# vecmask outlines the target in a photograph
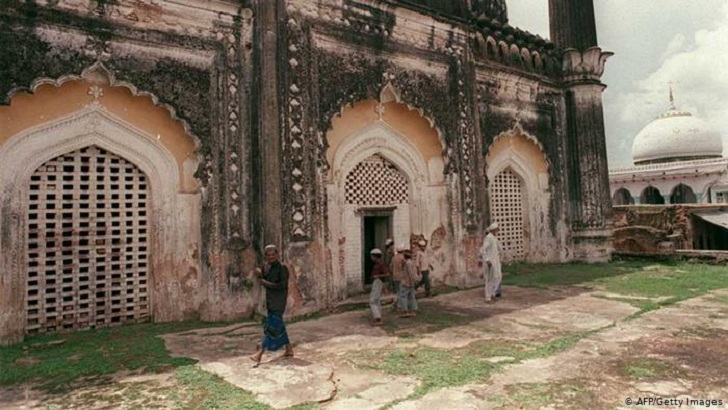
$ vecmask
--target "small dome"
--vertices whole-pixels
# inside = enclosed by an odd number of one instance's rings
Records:
[[[704,121],[692,116],[689,112],[678,111],[672,108],[644,127],[635,137],[632,149],[633,160],[635,165],[659,162],[664,162],[721,157],[723,149],[721,135]]]

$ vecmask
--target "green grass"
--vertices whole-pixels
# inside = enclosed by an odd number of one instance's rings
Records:
[[[70,383],[81,378],[92,378],[111,374],[121,371],[136,371],[142,373],[155,373],[194,363],[192,359],[170,357],[165,347],[163,339],[155,336],[167,333],[179,332],[197,328],[214,326],[215,324],[196,322],[179,322],[175,323],[154,324],[148,323],[107,329],[83,331],[65,334],[44,335],[29,338],[21,344],[8,347],[0,347],[0,385],[8,385],[29,382],[37,382],[43,390],[54,392],[65,391],[70,387]],[[63,344],[48,346],[47,342],[66,340]]]
[[[573,333],[550,341],[540,345],[517,356],[517,358],[522,360],[540,358],[551,356],[573,348],[579,341],[595,333],[605,329],[612,325],[588,331]]]
[[[728,267],[724,266],[701,264],[680,264],[676,265],[655,265],[628,275],[599,280],[595,281],[604,286],[605,290],[626,295],[631,295],[649,297],[667,297],[682,300],[700,296],[712,290],[728,287]]]
[[[624,297],[615,297],[599,295],[591,295],[597,298],[620,302],[626,303],[631,305],[639,309],[639,312],[645,312],[649,311],[654,310],[660,307],[659,303],[651,299],[634,298]]]
[[[97,388],[87,389],[79,394],[67,395],[56,395],[44,403],[47,409],[84,408],[166,408],[183,409],[270,410],[270,406],[256,401],[252,393],[238,388],[220,378],[193,365],[177,367],[174,371],[173,384],[159,385],[155,382],[115,383],[111,382]],[[316,407],[299,407],[295,410],[312,410]]]
[[[504,270],[503,284],[525,287],[569,286],[589,283],[602,278],[611,278],[636,272],[649,265],[647,263],[630,261],[595,264],[582,264],[578,263],[568,264],[516,264],[505,266]]]
[[[662,378],[672,371],[674,366],[666,362],[652,358],[635,358],[628,361],[622,366],[622,373],[633,379],[639,380],[652,379],[658,379]]]
[[[263,403],[256,402],[253,395],[249,392],[238,388],[218,377],[194,366],[184,366],[176,369],[175,374],[178,385],[174,399],[176,409],[196,409],[267,410],[271,408]]]
[[[371,351],[356,354],[353,359],[354,363],[360,367],[378,370],[389,374],[411,376],[420,380],[421,384],[415,392],[415,398],[435,389],[466,384],[484,379],[487,375],[501,367],[500,365],[488,362],[477,356],[459,351],[447,351],[435,349],[426,349],[406,350],[399,349],[388,352],[375,352]]]
[[[566,399],[564,404],[566,408],[587,408],[586,404],[594,405],[593,392],[577,380],[571,380],[557,383],[529,383],[512,385],[507,388],[508,393],[506,396],[508,400],[510,407],[519,408],[540,408],[545,405],[552,404],[560,397]]]
[[[570,349],[580,340],[602,329],[592,331],[575,333],[538,345],[505,341],[488,341],[476,342],[462,349],[444,350],[426,348],[410,349],[398,349],[391,351],[369,351],[353,353],[349,360],[358,367],[382,371],[389,374],[416,377],[421,383],[408,400],[420,397],[429,392],[441,388],[459,386],[474,382],[484,381],[490,374],[500,371],[505,365],[525,360],[550,356]],[[497,356],[511,357],[515,359],[506,363],[491,363],[485,359]]]
[[[641,309],[633,317],[637,317],[644,313],[688,299],[701,296],[713,290],[724,288],[728,288],[728,266],[687,263],[669,264],[662,263],[658,264],[639,261],[619,261],[604,264],[517,264],[504,267],[504,284],[525,287],[538,287],[583,285],[626,296],[635,296],[662,300],[619,298],[612,297],[608,299],[624,301]]]
[[[521,404],[532,406],[537,405],[545,405],[553,401],[550,384],[540,383],[530,383],[523,385],[518,385],[509,392],[509,399]]]

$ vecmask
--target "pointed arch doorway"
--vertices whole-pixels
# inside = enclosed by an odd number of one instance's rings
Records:
[[[486,156],[488,188],[491,222],[498,222],[500,226],[499,241],[501,245],[502,261],[506,263],[525,261],[534,262],[542,262],[561,258],[563,247],[555,239],[548,226],[551,198],[549,187],[549,165],[542,147],[536,138],[525,133],[517,124],[513,129],[499,135],[491,145]]]
[[[60,330],[64,331],[104,327],[146,321],[150,318],[149,303],[149,187],[147,177],[135,164],[104,149],[91,145],[80,149],[60,155],[45,162],[31,175],[28,190],[28,211],[26,215],[27,237],[27,258],[26,333],[30,335]]]
[[[391,237],[398,243],[408,243],[411,232],[422,232],[422,191],[426,181],[427,169],[424,161],[418,151],[405,137],[383,122],[376,122],[349,136],[338,146],[332,165],[333,179],[328,186],[329,206],[329,226],[331,237],[337,239],[336,251],[338,255],[337,289],[346,295],[361,292],[366,284],[370,282],[369,274],[370,268],[369,252],[374,248],[383,248],[386,238]]]

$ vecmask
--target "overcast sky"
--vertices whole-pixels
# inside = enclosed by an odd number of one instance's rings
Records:
[[[609,164],[610,168],[632,165],[631,149],[634,136],[646,125],[669,107],[668,84],[672,80],[677,109],[690,111],[710,124],[723,135],[724,156],[728,156],[728,0],[594,0],[599,44],[603,50],[616,53],[607,62],[603,81],[607,86],[604,96],[604,112]],[[548,38],[548,0],[507,0],[510,24]]]

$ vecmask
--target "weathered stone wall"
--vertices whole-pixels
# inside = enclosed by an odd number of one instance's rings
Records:
[[[243,5],[221,2],[208,3],[204,9],[196,2],[177,2],[173,4],[145,5],[130,1],[102,2],[33,2],[9,1],[0,9],[0,96],[11,111],[17,93],[38,91],[44,103],[53,103],[39,91],[43,84],[56,84],[58,99],[67,100],[61,111],[71,108],[75,97],[61,86],[68,81],[82,78],[95,80],[97,70],[105,76],[107,99],[123,90],[146,101],[122,103],[120,117],[132,117],[135,110],[155,110],[154,104],[166,112],[170,122],[179,121],[181,132],[195,142],[186,146],[171,144],[166,149],[178,158],[177,174],[181,175],[180,196],[172,207],[161,207],[156,224],[168,224],[171,219],[186,222],[184,230],[163,229],[162,246],[153,255],[152,294],[155,320],[176,320],[198,316],[213,320],[237,318],[254,309],[255,293],[250,280],[244,275],[259,257],[252,247],[250,210],[251,206],[250,113],[250,94],[252,78],[252,11]],[[20,242],[13,236],[22,234],[22,229],[12,229],[19,221],[9,220],[16,213],[11,209],[0,214],[5,243]],[[170,138],[163,128],[148,122],[156,113],[152,117],[126,118],[164,143]],[[31,121],[23,125],[16,113],[3,119],[23,129],[52,119],[52,110],[34,120],[31,113],[23,113]],[[19,321],[1,322],[0,329],[4,343],[17,341]],[[7,264],[15,256],[3,254],[2,291],[10,290],[8,279],[20,274]],[[191,162],[184,159],[189,155],[195,156]],[[152,194],[161,199],[161,191]]]
[[[291,314],[319,309],[347,296],[344,250],[351,238],[332,237],[331,190],[335,144],[329,144],[329,132],[344,107],[367,101],[390,103],[385,110],[413,110],[429,127],[397,127],[413,142],[425,165],[410,167],[421,202],[395,218],[401,228],[409,218],[411,234],[428,236],[436,265],[434,279],[458,286],[478,282],[477,252],[488,217],[486,154],[498,136],[516,129],[537,141],[547,166],[546,177],[537,177],[547,203],[539,239],[547,236],[558,250],[538,260],[573,259],[571,229],[593,218],[592,227],[602,229],[601,213],[569,186],[577,184],[595,197],[601,186],[573,179],[588,162],[574,162],[566,136],[568,113],[561,69],[562,52],[541,38],[508,26],[503,0],[443,2],[438,0],[395,2],[345,0],[185,1],[147,3],[132,0],[98,1],[85,0],[24,2],[9,0],[0,11],[0,99],[12,107],[15,94],[39,90],[39,84],[92,78],[102,72],[109,89],[123,89],[168,112],[193,143],[193,153],[179,144],[166,144],[177,161],[185,193],[193,196],[176,216],[190,222],[190,235],[199,237],[199,247],[187,249],[185,244],[158,261],[155,283],[159,290],[170,287],[165,271],[197,261],[189,270],[196,284],[173,292],[186,303],[184,310],[160,299],[155,319],[174,320],[198,315],[206,320],[235,319],[259,309],[262,296],[248,272],[261,258],[261,247],[271,242],[282,247],[284,261],[291,267]],[[12,242],[14,221],[1,219],[3,240]],[[590,132],[590,149],[599,156],[598,132]],[[602,162],[588,174],[598,176]],[[589,128],[598,131],[598,117]],[[0,281],[10,274],[0,271]]]

